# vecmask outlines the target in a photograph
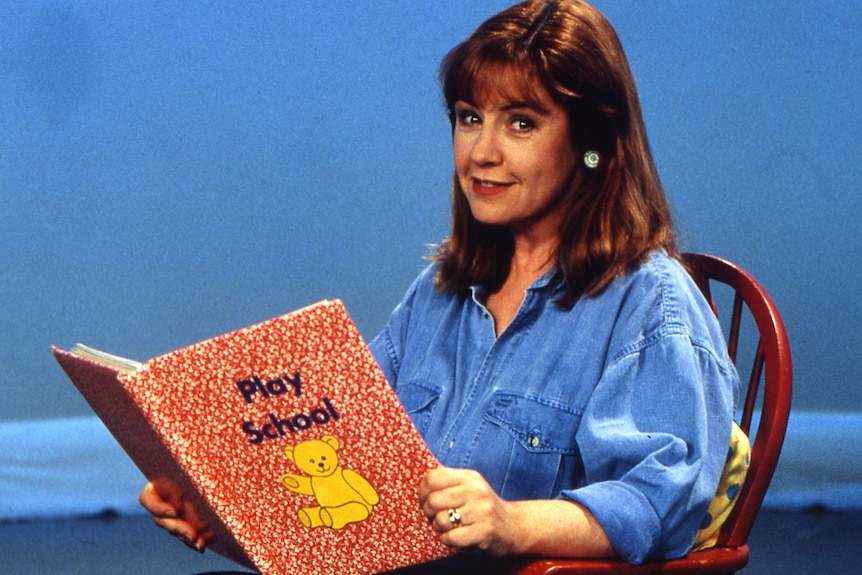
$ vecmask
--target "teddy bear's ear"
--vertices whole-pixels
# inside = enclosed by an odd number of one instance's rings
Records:
[[[339,447],[339,443],[337,439],[333,436],[329,435],[325,435],[320,439],[324,442],[330,445],[333,449],[337,451]]]
[[[284,449],[284,453],[286,457],[290,460],[295,462],[294,451],[294,447],[292,446],[286,446]]]

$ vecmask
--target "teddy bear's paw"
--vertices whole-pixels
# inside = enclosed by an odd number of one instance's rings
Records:
[[[314,528],[326,525],[322,518],[322,513],[320,508],[300,508],[297,513],[301,523],[307,528]]]
[[[283,485],[287,488],[292,490],[299,488],[300,484],[298,480],[294,476],[290,474],[285,474],[280,477],[280,479]]]

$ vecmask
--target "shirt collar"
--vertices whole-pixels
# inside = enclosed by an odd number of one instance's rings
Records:
[[[563,287],[562,274],[557,266],[554,266],[535,281],[526,291],[540,291],[551,286],[553,292]],[[475,302],[481,305],[487,299],[487,289],[483,286],[479,285],[475,285],[470,287],[472,298]]]

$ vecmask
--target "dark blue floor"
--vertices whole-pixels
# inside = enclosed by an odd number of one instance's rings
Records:
[[[230,562],[210,553],[198,555],[153,526],[148,516],[25,522],[0,524],[0,574],[5,575],[189,575],[208,571],[227,570],[243,571]],[[750,565],[741,572],[747,575],[789,575],[862,574],[862,547],[858,543],[862,513],[830,513],[822,512],[788,513],[763,511],[758,519],[749,542],[752,551]]]

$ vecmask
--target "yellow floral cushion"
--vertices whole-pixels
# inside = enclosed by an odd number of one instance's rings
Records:
[[[692,551],[702,550],[714,546],[718,537],[718,533],[734,506],[748,470],[750,459],[750,445],[748,437],[734,421],[733,425],[728,456],[719,482],[718,489],[698,532]]]

